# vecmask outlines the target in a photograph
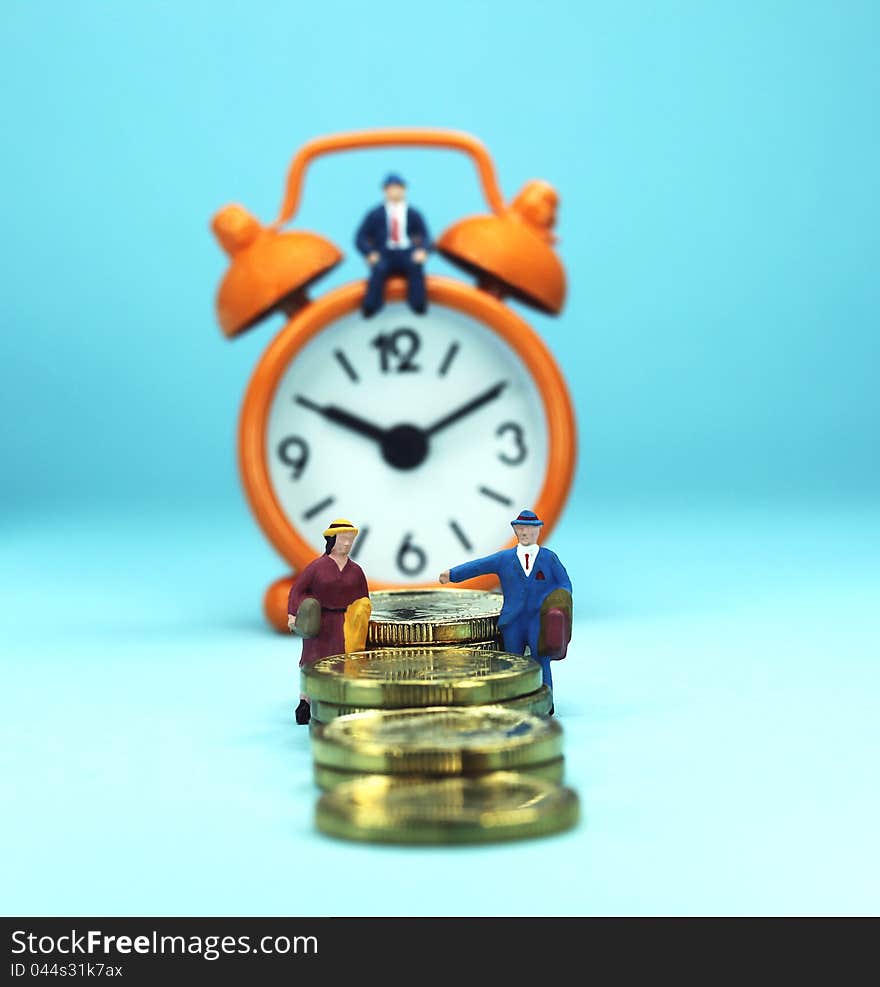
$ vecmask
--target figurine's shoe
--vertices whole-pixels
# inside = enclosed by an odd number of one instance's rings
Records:
[[[568,636],[567,617],[563,611],[557,608],[552,608],[544,615],[544,640],[547,656],[553,659],[563,659],[567,653]]]
[[[308,701],[303,698],[296,709],[295,714],[296,723],[299,725],[305,725],[309,724],[311,716],[310,709],[310,705]]]

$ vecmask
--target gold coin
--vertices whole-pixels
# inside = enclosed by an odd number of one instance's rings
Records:
[[[571,828],[579,818],[579,800],[573,789],[517,772],[498,772],[483,778],[454,777],[404,785],[386,777],[374,775],[342,784],[320,796],[316,810],[316,825],[323,833],[351,840],[393,843],[434,843],[445,844],[505,840],[545,835]]]
[[[339,769],[386,774],[474,774],[500,770],[515,770],[525,765],[542,763],[562,756],[562,730],[557,721],[544,719],[514,710],[492,705],[474,707],[377,710],[341,717],[312,731],[312,751],[316,764]]]
[[[320,789],[329,790],[348,781],[374,776],[376,773],[366,773],[328,767],[315,763],[313,769],[315,782]],[[560,784],[564,776],[564,758],[560,757],[545,763],[523,766],[517,770],[521,773]],[[449,777],[442,775],[414,774],[410,775],[381,775],[381,777],[394,780],[400,784],[412,784]],[[471,777],[491,777],[495,772],[488,773]]]
[[[393,648],[370,650],[324,658],[310,666],[303,667],[301,674],[302,692],[314,700],[346,705],[379,708],[479,705],[517,697],[536,691],[541,686],[542,674],[539,664],[528,657],[485,649],[435,646],[401,649]]]
[[[532,714],[538,716],[548,716],[553,703],[552,691],[546,686],[542,685],[537,691],[520,697],[498,701],[491,704]],[[326,724],[342,716],[368,711],[370,707],[363,706],[343,705],[312,699],[311,704],[311,722],[315,724]]]
[[[451,642],[436,642],[427,646],[433,648],[458,648],[465,647],[470,649],[504,651],[502,638],[493,638],[483,641]],[[393,646],[395,650],[425,649],[425,645],[422,644],[418,645],[397,645]],[[379,646],[368,645],[366,650],[377,650]]]
[[[549,687],[542,685],[537,691],[526,695],[493,703],[504,708],[532,714],[541,717],[546,717],[550,715],[550,711],[553,706],[553,695]]]
[[[500,594],[475,590],[474,589],[411,589],[378,591],[371,594],[372,611],[366,645],[377,647],[447,643],[466,643],[491,639],[497,636],[497,623],[503,600]]]

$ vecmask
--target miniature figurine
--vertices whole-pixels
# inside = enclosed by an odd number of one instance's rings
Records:
[[[349,555],[359,530],[346,518],[333,521],[323,533],[325,540],[325,553],[304,568],[292,586],[288,601],[288,629],[304,639],[299,667],[313,664],[324,657],[363,650],[365,644],[371,609],[367,583],[363,570]],[[298,725],[308,724],[311,716],[309,697],[301,693],[295,716]]]
[[[542,667],[544,684],[552,690],[551,660],[565,658],[571,635],[572,615],[572,586],[566,571],[554,552],[537,544],[540,528],[544,523],[533,511],[523,510],[511,523],[518,542],[516,547],[459,565],[443,572],[439,578],[440,583],[457,583],[479,576],[493,574],[499,578],[504,599],[498,625],[502,635],[505,650],[511,653],[525,654],[527,646],[531,655]]]
[[[427,299],[423,269],[431,244],[427,226],[421,213],[406,203],[406,183],[399,175],[391,173],[387,176],[383,184],[385,202],[369,212],[358,229],[355,240],[356,247],[365,257],[371,268],[366,292],[362,305],[362,312],[367,319],[380,310],[384,303],[384,289],[387,278],[393,274],[406,275],[408,286],[407,299],[412,311],[423,315],[427,310]]]

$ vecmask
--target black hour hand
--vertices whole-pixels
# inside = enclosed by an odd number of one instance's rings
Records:
[[[320,405],[298,394],[294,399],[296,403],[316,412],[326,419],[379,442],[383,441],[386,435],[386,430],[335,405]]]

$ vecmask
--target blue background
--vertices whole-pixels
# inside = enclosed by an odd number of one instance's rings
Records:
[[[0,73],[4,96],[2,356],[2,688],[4,876],[0,910],[35,914],[364,914],[876,912],[878,549],[878,252],[880,159],[878,5],[868,2],[469,3],[309,5],[262,3],[6,3]],[[264,220],[275,218],[290,157],[307,138],[341,129],[430,124],[474,132],[489,146],[508,198],[530,177],[549,179],[562,193],[559,248],[570,278],[570,302],[559,320],[524,311],[562,362],[577,406],[583,445],[575,491],[551,542],[572,573],[579,605],[574,648],[556,674],[571,780],[582,796],[587,821],[569,836],[509,847],[414,852],[343,845],[314,835],[306,737],[289,726],[296,657],[290,642],[264,631],[258,608],[264,585],[284,570],[251,521],[237,481],[233,437],[247,376],[281,320],[229,343],[219,335],[211,303],[226,261],[207,229],[211,214],[227,201],[240,201]],[[483,206],[470,164],[447,153],[380,151],[323,160],[310,171],[299,224],[330,236],[350,254],[353,229],[389,166],[402,170],[435,232]],[[362,275],[353,257],[324,286]]]

